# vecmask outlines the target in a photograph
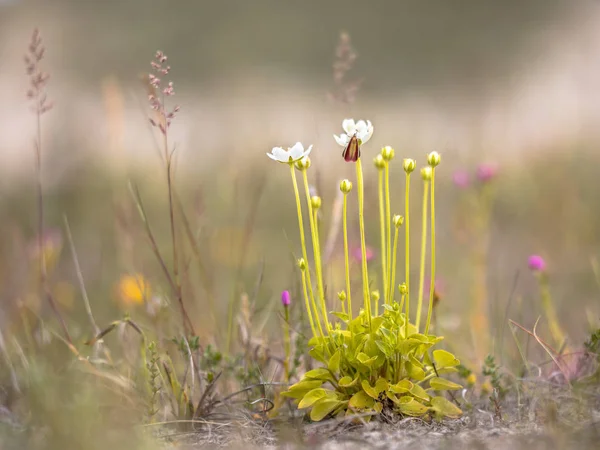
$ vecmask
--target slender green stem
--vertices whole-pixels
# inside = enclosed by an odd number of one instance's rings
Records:
[[[289,382],[290,376],[290,369],[289,371],[290,363],[290,352],[291,354],[290,347],[291,347],[290,340],[290,334],[289,311],[289,306],[284,306],[285,315],[284,334],[284,345],[285,355],[284,366],[286,381]]]
[[[549,288],[547,276],[543,273],[539,273],[537,277],[538,279],[541,297],[542,305],[551,333],[557,347],[559,348],[563,347],[565,340],[565,335],[560,325],[552,300]]]
[[[380,223],[381,245],[381,255],[382,277],[382,283],[384,287],[384,303],[388,305],[387,284],[388,286],[387,269],[387,260],[386,229],[385,209],[384,200],[384,176],[383,169],[378,169],[378,185],[379,207]]]
[[[308,260],[306,246],[302,212],[300,197],[294,164],[290,164],[290,167],[294,190],[296,202],[299,227],[302,251],[302,255],[306,265],[305,274],[311,301],[315,314],[314,318],[321,331],[321,322],[315,300],[312,285],[310,273],[310,268]]]
[[[428,311],[424,334],[428,335],[431,322],[435,292],[435,272],[436,268],[435,237],[435,167],[432,167],[431,176],[431,252],[431,276]]]
[[[399,306],[399,311],[402,311],[404,304],[406,295],[405,297],[404,293],[402,296],[401,294],[401,300]]]
[[[391,279],[393,275],[391,273],[392,267],[391,260],[392,256],[391,223],[390,189],[389,184],[390,175],[389,168],[389,161],[385,161],[385,219],[386,241],[386,256],[387,280]],[[392,292],[389,289],[388,292],[383,292],[388,303],[391,303]],[[384,286],[388,286],[385,283],[384,281]]]
[[[327,330],[332,330],[328,319],[328,315],[325,298],[321,263],[320,246],[317,227],[312,205],[308,180],[307,171],[305,168],[302,172],[308,209],[312,241],[316,275],[317,279],[317,288],[321,306],[323,318]]]
[[[423,293],[424,287],[425,265],[426,258],[427,236],[428,201],[429,191],[429,180],[425,180],[424,183],[423,204],[422,209],[422,223],[421,250],[420,271],[419,282],[418,303],[416,321],[417,332],[419,332],[422,311],[422,307],[424,292]]]
[[[368,318],[369,328],[371,330],[371,306],[369,286],[368,271],[366,255],[365,227],[364,224],[364,186],[361,160],[359,157],[356,163],[356,171],[358,195],[359,217],[359,224],[361,244],[361,254],[363,290],[364,308]]]
[[[347,297],[348,305],[348,311],[349,319],[352,320],[353,308],[352,310],[351,289],[350,277],[349,262],[349,249],[348,242],[347,219],[347,200],[348,194],[344,192],[343,197],[343,224],[344,246],[345,272],[346,293]]]
[[[307,290],[307,284],[305,270],[306,272],[307,268],[301,271],[301,275],[302,281],[303,293],[305,301],[305,305],[313,337],[317,336],[316,330],[309,300],[309,296]],[[319,326],[320,336],[324,337],[320,323],[318,321]]]
[[[393,249],[392,266],[390,282],[388,287],[389,297],[389,304],[393,304],[395,294],[394,291],[395,278],[397,261],[397,254],[399,235],[399,227],[395,226],[394,239]]]
[[[407,290],[406,297],[406,304],[405,309],[406,313],[405,336],[408,336],[408,325],[410,321],[410,202],[410,174],[408,171],[406,174],[405,201],[405,282]]]

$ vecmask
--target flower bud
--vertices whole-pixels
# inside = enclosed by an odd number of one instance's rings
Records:
[[[424,181],[430,181],[432,177],[432,168],[431,166],[427,166],[421,169],[421,176]]]
[[[406,295],[408,292],[408,288],[406,284],[407,283],[401,283],[399,286],[399,291],[401,295]]]
[[[403,224],[404,220],[404,217],[401,215],[394,215],[393,218],[393,223],[396,228],[400,228]]]
[[[282,304],[284,307],[288,307],[290,305],[291,301],[290,291],[284,290],[281,295],[281,300]]]
[[[304,157],[296,162],[296,168],[302,171],[303,170],[307,170],[311,165],[311,161],[309,157],[307,156]]]
[[[297,260],[297,264],[301,271],[302,269],[302,271],[306,270],[307,267],[306,262],[304,259],[305,258],[300,258]]]
[[[382,170],[385,166],[385,161],[384,157],[380,154],[378,154],[374,159],[373,161],[375,166],[378,170]]]
[[[441,158],[439,153],[434,151],[430,153],[429,153],[427,157],[427,161],[428,163],[431,167],[435,167],[440,164],[440,160]]]
[[[377,290],[375,290],[371,292],[371,297],[373,301],[378,302],[380,299],[380,292]]]
[[[345,179],[341,181],[340,185],[340,189],[344,194],[348,194],[352,189],[352,182],[347,179]]]
[[[408,158],[403,160],[403,168],[406,173],[409,174],[414,171],[416,167],[416,163],[415,160]]]
[[[316,210],[320,208],[322,204],[322,201],[320,197],[315,195],[311,199],[311,204],[312,208]]]
[[[394,149],[390,146],[384,146],[381,151],[381,155],[385,161],[389,161],[394,158],[395,154],[395,153]]]
[[[338,292],[338,299],[342,302],[346,301],[347,297],[345,291],[341,290],[343,291]]]

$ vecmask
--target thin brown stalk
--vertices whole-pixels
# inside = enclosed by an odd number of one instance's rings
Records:
[[[26,96],[32,103],[32,109],[36,118],[36,134],[34,142],[36,187],[37,209],[38,220],[37,225],[37,247],[39,260],[40,284],[39,288],[40,296],[46,298],[62,329],[68,343],[72,346],[72,340],[64,319],[52,295],[48,282],[47,269],[44,248],[44,205],[42,171],[42,129],[41,116],[52,108],[52,103],[48,102],[45,90],[50,75],[42,71],[40,67],[45,51],[39,31],[35,29],[25,58],[26,72],[30,77],[30,86]]]

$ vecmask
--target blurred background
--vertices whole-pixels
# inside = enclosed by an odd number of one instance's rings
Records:
[[[225,320],[228,302],[244,292],[256,292],[256,307],[267,322],[281,290],[298,285],[292,255],[299,252],[293,197],[287,171],[264,156],[274,145],[313,144],[311,180],[324,200],[323,228],[329,230],[339,179],[353,176],[353,167],[343,163],[333,137],[345,116],[372,120],[376,133],[362,152],[368,162],[384,144],[396,147],[396,158],[413,157],[422,165],[429,150],[441,151],[439,202],[440,277],[444,287],[440,309],[447,331],[472,340],[465,315],[469,309],[478,238],[485,239],[484,272],[486,302],[497,338],[511,306],[519,305],[520,318],[531,327],[540,310],[535,282],[526,265],[528,254],[539,253],[547,259],[554,299],[573,340],[580,343],[587,333],[580,321],[597,320],[599,287],[593,268],[600,249],[599,165],[600,79],[600,2],[539,0],[474,1],[272,1],[0,0],[0,200],[2,320],[7,321],[18,304],[37,301],[29,291],[36,220],[32,143],[36,121],[25,98],[27,87],[23,58],[34,26],[40,28],[47,50],[42,66],[52,75],[47,91],[55,107],[43,117],[43,175],[48,233],[55,237],[61,255],[51,276],[71,318],[84,316],[75,271],[64,233],[64,216],[68,218],[91,300],[100,324],[116,318],[119,297],[114,288],[124,273],[143,273],[158,294],[168,297],[160,269],[148,245],[128,186],[131,181],[139,187],[161,247],[170,255],[164,171],[152,128],[144,81],[157,48],[167,53],[180,111],[173,124],[171,141],[176,147],[176,185],[216,291],[214,298],[220,319]],[[348,33],[357,57],[346,79],[358,86],[353,102],[336,101],[333,67],[342,32]],[[194,320],[208,327],[199,331],[208,342],[220,334],[203,310],[205,296],[194,274],[187,280]],[[370,243],[377,250],[376,171],[367,163],[367,185]],[[491,196],[482,213],[475,172],[480,163],[497,167]],[[393,171],[393,213],[403,211],[403,174],[398,160]],[[475,181],[468,188],[457,186],[452,177],[459,170],[467,171]],[[334,293],[342,284],[333,263],[328,284]],[[482,232],[467,225],[482,215],[490,218]],[[86,333],[74,320],[73,334],[84,340]],[[339,239],[333,242],[332,261],[340,257]],[[351,244],[357,244],[357,224],[351,224]],[[420,186],[415,182],[415,204],[419,204]],[[46,305],[29,305],[43,315]]]

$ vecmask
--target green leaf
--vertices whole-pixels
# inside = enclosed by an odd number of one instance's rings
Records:
[[[377,339],[376,344],[381,352],[387,357],[385,358],[390,358],[393,354],[393,350],[391,346],[385,342],[383,341],[378,340]]]
[[[435,390],[458,390],[463,387],[460,385],[440,377],[434,377],[429,380],[431,388]]]
[[[349,401],[348,406],[355,409],[362,409],[371,408],[374,404],[374,399],[369,396],[366,392],[361,390],[352,396]]]
[[[451,353],[445,350],[439,349],[433,351],[433,355],[437,370],[438,369],[452,367],[459,365],[460,361]]]
[[[374,363],[377,359],[377,356],[370,357],[366,354],[362,352],[360,352],[357,356],[357,360],[361,363],[369,367],[374,364]]]
[[[430,396],[427,393],[420,385],[415,384],[411,390],[410,391],[410,392],[413,396],[426,402],[430,400]]]
[[[424,379],[426,375],[425,374],[424,370],[420,367],[416,366],[410,362],[407,362],[405,365],[407,371],[410,377],[411,378],[415,380],[420,381]]]
[[[371,332],[374,333],[377,331],[384,321],[386,319],[382,316],[376,316],[378,317],[373,317],[371,320]]]
[[[339,386],[345,388],[351,387],[357,384],[357,382],[359,377],[357,374],[356,378],[353,379],[349,376],[345,376],[340,379],[338,383]]]
[[[331,392],[322,388],[317,388],[312,390],[305,394],[305,395],[299,403],[298,406],[299,409],[307,408],[311,406],[316,402],[321,399],[327,396],[328,393]]]
[[[409,393],[414,386],[412,382],[406,379],[400,381],[394,385],[390,385],[389,387],[389,391],[390,391],[397,394],[404,394]]]
[[[459,418],[462,414],[462,410],[454,404],[445,398],[438,396],[431,399],[432,408],[439,416],[447,418]]]
[[[337,373],[338,372],[340,367],[341,353],[339,349],[332,355],[332,356],[329,361],[328,366],[329,371],[333,373]]]
[[[309,371],[304,374],[304,379],[309,379],[328,380],[332,378],[330,373],[327,369],[323,368],[318,368]]]
[[[347,323],[349,319],[349,315],[347,313],[337,312],[331,312],[329,313],[337,317],[345,323]]]
[[[315,403],[311,411],[310,416],[311,420],[315,421],[319,421],[324,418],[344,402],[326,397]]]
[[[369,396],[374,399],[378,399],[379,396],[375,388],[370,386],[370,384],[367,380],[363,380],[361,384],[362,387],[364,391]]]
[[[429,408],[416,400],[412,397],[408,396],[400,397],[400,401],[396,404],[401,413],[406,415],[413,416],[421,416],[425,414],[429,409]]]
[[[304,379],[299,382],[293,385],[286,391],[281,394],[283,396],[292,398],[299,399],[303,398],[306,393],[314,389],[319,387],[323,384],[323,380],[306,380]]]
[[[376,402],[373,408],[379,415],[382,412],[383,408],[383,404],[380,402]]]

